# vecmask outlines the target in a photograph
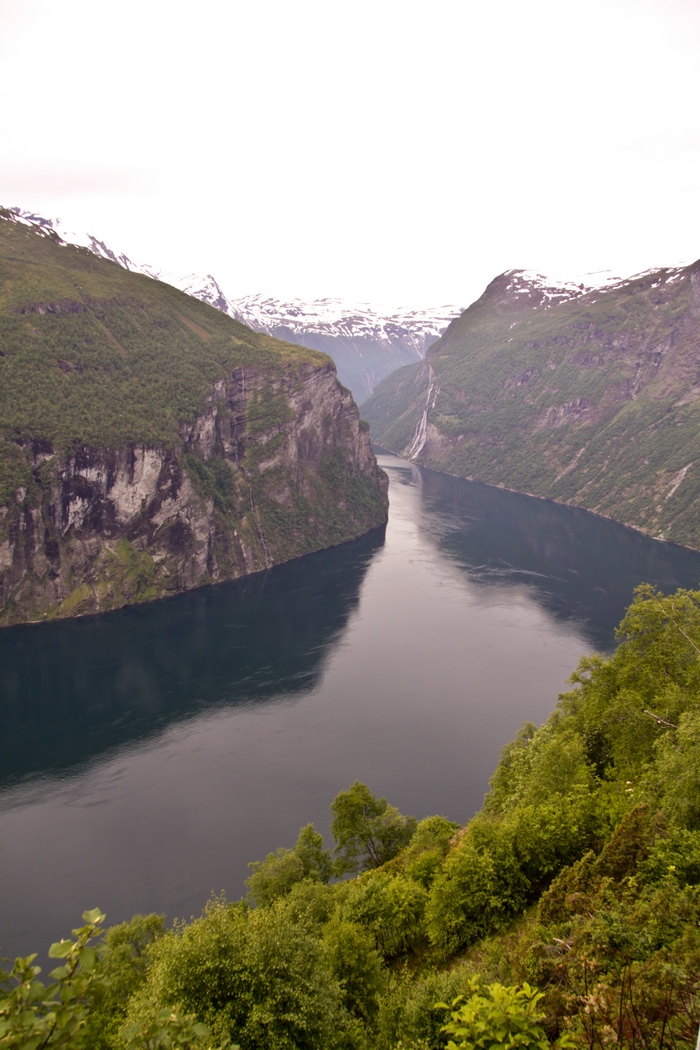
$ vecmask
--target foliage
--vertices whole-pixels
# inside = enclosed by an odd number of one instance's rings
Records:
[[[154,944],[147,983],[129,1005],[128,1023],[153,1003],[163,1010],[174,1003],[210,1027],[219,1039],[230,1037],[248,1050],[308,1050],[322,1046],[340,1046],[349,1021],[342,1002],[342,989],[330,971],[322,943],[308,928],[291,920],[283,901],[254,911],[216,899],[211,901],[200,918],[179,926]]]
[[[529,948],[529,969],[545,989],[550,1026],[569,1029],[591,1047],[604,1047],[614,1042],[619,1045],[693,1046],[700,1018],[697,977],[700,971],[700,894],[697,888],[681,885],[671,866],[660,879],[654,879],[648,867],[645,881],[638,877],[649,849],[651,820],[632,823],[622,835],[626,864],[616,867],[590,859],[571,873],[563,873],[540,905],[540,926],[535,929]]]
[[[348,885],[344,894],[340,897],[339,908],[340,915],[361,926],[371,934],[375,945],[385,957],[390,958],[415,948],[425,936],[424,916],[427,897],[427,892],[421,884],[399,874],[375,872],[369,872]]]
[[[459,829],[459,825],[441,816],[430,816],[420,821],[408,846],[401,853],[401,867],[409,878],[429,888],[441,868],[453,837]]]
[[[384,798],[377,798],[362,782],[357,781],[346,791],[338,794],[331,805],[332,817],[332,832],[337,844],[335,849],[339,871],[350,872],[379,867],[393,857],[410,842],[417,825],[415,818],[404,816]]]
[[[7,991],[0,993],[0,1046],[5,1050],[42,1050],[46,1047],[76,1050],[84,1046],[94,1047],[95,1024],[87,1008],[97,995],[110,996],[113,992],[109,978],[100,964],[106,945],[90,945],[103,931],[99,925],[106,918],[97,908],[83,914],[86,925],[73,931],[75,940],[64,939],[51,946],[48,956],[65,961],[50,973],[55,982],[46,986],[37,978],[41,968],[32,964],[35,956],[17,959],[11,971],[1,976]],[[167,1009],[150,1015],[146,1024],[126,1026],[112,1036],[115,1041],[106,1045],[121,1045],[127,1050],[169,1050],[173,1048],[213,1050],[207,1027],[175,1010]],[[141,926],[141,943],[147,929],[154,933],[157,923],[134,920],[130,923],[133,947],[140,937],[135,928]],[[113,948],[125,943],[120,932],[112,935]],[[121,986],[125,991],[134,983],[133,974]],[[113,999],[117,1020],[122,1015],[117,1001]],[[116,972],[123,970],[117,962]]]
[[[329,852],[323,848],[323,837],[315,831],[313,824],[309,824],[300,830],[296,845],[291,849],[280,848],[274,853],[270,853],[263,862],[252,862],[249,866],[253,868],[253,873],[247,881],[253,902],[262,906],[268,905],[278,898],[287,895],[294,885],[306,879],[328,883],[332,873],[332,860]]]
[[[380,955],[375,948],[373,939],[369,932],[361,926],[334,916],[322,931],[327,961],[331,972],[339,984],[345,1009],[365,1024],[372,1025],[378,1012],[380,996],[387,984],[387,975]]]
[[[426,910],[427,931],[432,945],[444,955],[450,955],[463,945],[483,936],[499,926],[525,903],[527,885],[519,870],[517,860],[510,837],[502,832],[502,825],[490,824],[479,830],[489,830],[486,835],[467,832],[458,847],[448,855],[442,871],[432,884]]]
[[[438,1005],[451,1011],[451,1021],[442,1029],[451,1037],[447,1045],[448,1050],[505,1050],[518,1047],[548,1050],[550,1045],[543,1024],[545,1016],[539,1006],[544,994],[524,983],[521,988],[505,986],[495,983],[482,990],[479,978],[472,978],[469,998],[458,997],[449,1007],[444,1002]],[[560,1046],[573,1046],[573,1040],[564,1039],[559,1041]]]
[[[114,1044],[124,1023],[127,1001],[145,982],[149,960],[149,950],[152,944],[165,933],[165,916],[152,914],[147,916],[136,915],[129,921],[111,927],[105,932],[98,963],[97,973],[99,978],[91,987],[88,995],[87,1040],[92,1050],[105,1050]],[[154,1025],[157,1019],[151,1017],[149,1024]]]
[[[294,848],[279,850],[252,867],[250,903],[212,900],[201,917],[164,932],[162,917],[140,917],[111,929],[96,952],[87,943],[98,934],[96,912],[74,941],[55,946],[68,963],[53,974],[56,984],[44,990],[30,959],[17,961],[10,989],[0,1000],[0,1047],[37,1050],[45,1044],[102,1050],[237,1043],[245,1050],[438,1050],[463,1047],[572,1046],[692,1050],[700,1021],[700,592],[680,591],[669,597],[642,586],[622,623],[618,649],[611,657],[586,657],[573,677],[573,685],[544,727],[527,726],[504,749],[483,809],[462,830],[444,817],[406,818],[358,781],[331,804],[339,867],[367,868],[357,878],[331,882],[332,859],[312,825],[302,828]],[[444,1027],[444,1003],[453,1002],[451,1021]]]
[[[79,1047],[85,1044],[86,1030],[86,1014],[85,1001],[94,979],[98,955],[91,943],[102,931],[99,925],[104,919],[98,908],[83,914],[86,925],[73,931],[75,940],[64,939],[51,945],[48,953],[51,958],[65,960],[50,973],[54,983],[46,986],[37,978],[42,969],[32,964],[37,955],[17,959],[11,971],[2,975],[3,983],[10,988],[0,999],[0,1047],[34,1050],[50,1045],[54,1047]]]

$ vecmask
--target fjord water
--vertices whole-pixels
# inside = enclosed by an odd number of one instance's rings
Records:
[[[389,455],[379,459],[391,478],[388,530],[233,584],[207,588],[170,600],[70,622],[10,628],[0,632],[0,956],[40,950],[76,925],[83,910],[99,904],[112,923],[151,909],[184,918],[200,910],[212,890],[235,898],[243,892],[248,863],[281,845],[293,845],[300,827],[311,820],[327,835],[330,800],[357,777],[409,814],[441,813],[464,822],[478,809],[501,748],[525,721],[543,722],[582,653],[614,647],[614,629],[639,582],[650,581],[667,591],[700,583],[700,554],[662,543],[582,511],[425,471]]]

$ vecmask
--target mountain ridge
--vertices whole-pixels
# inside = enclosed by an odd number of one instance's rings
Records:
[[[475,303],[450,325],[419,365],[405,368],[386,378],[362,407],[377,443],[435,469],[593,510],[665,540],[700,547],[700,439],[700,262],[686,266],[661,268],[596,287],[570,288],[555,298],[524,271],[507,271],[494,279]]]
[[[63,241],[85,247],[99,257],[112,261],[126,269],[170,284],[212,306],[256,331],[329,354],[335,360],[340,380],[350,389],[359,405],[368,396],[382,377],[402,365],[422,360],[427,349],[442,333],[461,308],[449,305],[420,309],[356,303],[333,297],[311,300],[293,299],[285,301],[261,293],[233,298],[225,292],[213,274],[188,273],[183,275],[146,264],[137,264],[125,253],[113,249],[103,240],[91,234],[70,231],[60,221],[17,209],[11,209],[18,221],[50,231]]]

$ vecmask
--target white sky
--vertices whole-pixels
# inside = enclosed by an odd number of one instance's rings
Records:
[[[404,0],[187,0],[0,0],[0,202],[60,217],[68,227],[95,233],[136,260],[179,271],[210,270],[231,296],[255,292],[310,298],[328,295],[417,306],[450,302],[466,306],[495,274],[514,266],[567,275],[608,268],[623,274],[700,257],[700,0],[424,0],[420,5]]]

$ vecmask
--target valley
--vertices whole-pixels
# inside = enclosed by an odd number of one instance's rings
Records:
[[[85,926],[51,952],[72,961],[56,979],[87,981],[85,997],[65,996],[65,1014],[96,1050],[170,1044],[209,1050],[237,1038],[244,1049],[443,1050],[446,1036],[497,1010],[540,1047],[606,1046],[639,1044],[690,1049],[696,1028],[698,879],[697,722],[700,551],[697,529],[698,266],[661,270],[592,287],[509,270],[434,341],[436,319],[415,310],[401,322],[336,300],[284,304],[258,296],[232,304],[211,277],[180,290],[100,245],[70,245],[48,224],[6,211],[0,218],[2,256],[0,390],[0,717],[0,951],[32,951],[95,901],[108,912],[84,911]],[[343,342],[363,364],[368,392],[380,377],[364,353],[372,340],[388,371],[360,413],[323,348]],[[58,998],[44,1000],[30,961],[18,960],[11,980],[35,998],[21,1014],[0,994],[0,1024],[47,1026]],[[404,459],[372,449],[369,430]],[[104,935],[99,960],[85,943]]]

